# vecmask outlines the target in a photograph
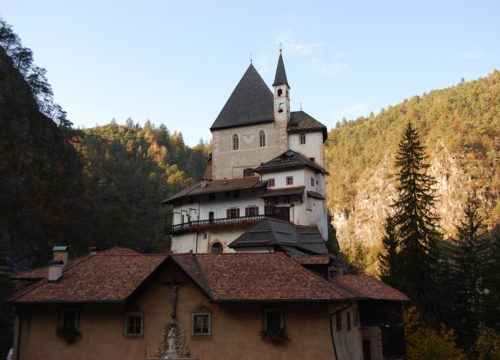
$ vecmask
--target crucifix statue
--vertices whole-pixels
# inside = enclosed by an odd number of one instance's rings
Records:
[[[171,290],[171,297],[172,311],[171,315],[172,319],[176,319],[177,298],[177,292],[179,288],[187,284],[187,282],[179,281],[177,281],[174,276],[173,280],[169,281],[165,281],[164,284],[168,286]]]

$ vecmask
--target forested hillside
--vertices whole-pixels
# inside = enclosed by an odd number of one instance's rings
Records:
[[[500,71],[495,71],[486,77],[473,82],[463,82],[453,87],[414,97],[398,105],[381,111],[378,115],[343,122],[329,132],[326,150],[326,166],[331,175],[328,182],[328,203],[333,216],[339,242],[345,248],[353,248],[362,243],[370,247],[379,247],[383,234],[383,223],[391,209],[389,205],[394,199],[395,192],[394,161],[399,139],[407,122],[411,121],[418,130],[431,165],[430,174],[437,179],[437,212],[441,219],[440,224],[446,236],[452,235],[461,215],[461,208],[469,192],[475,190],[485,212],[486,221],[491,228],[500,221],[499,193],[500,185],[498,174],[500,144],[499,140],[500,120]]]
[[[202,177],[208,156],[208,145],[202,142],[193,148],[186,146],[180,133],[170,133],[165,124],[155,128],[149,121],[142,127],[129,119],[123,127],[112,120],[109,125],[83,130],[74,130],[62,107],[53,102],[51,87],[46,78],[44,69],[34,65],[32,51],[22,46],[20,40],[8,25],[0,19],[0,237],[2,253],[0,259],[8,270],[17,270],[46,263],[54,244],[69,244],[76,255],[86,252],[89,246],[107,247],[115,245],[129,246],[146,252],[166,250],[166,240],[162,230],[163,222],[160,206],[160,201]]]

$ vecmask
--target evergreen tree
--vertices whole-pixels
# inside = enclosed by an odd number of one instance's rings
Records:
[[[379,275],[381,280],[392,286],[398,286],[397,278],[398,270],[397,268],[398,264],[398,242],[395,231],[394,222],[392,218],[388,217],[384,225],[385,235],[382,241],[383,243],[384,251],[378,254],[379,266]]]
[[[498,224],[491,232],[491,239],[488,246],[487,254],[487,259],[485,267],[485,274],[484,281],[485,289],[484,293],[485,307],[485,313],[484,322],[490,327],[500,333],[500,252],[500,225]]]
[[[473,343],[481,318],[484,313],[483,307],[484,303],[483,299],[485,286],[484,282],[485,268],[489,239],[487,228],[479,211],[479,201],[474,197],[468,197],[463,210],[465,215],[457,227],[457,236],[450,243],[451,284],[453,296],[449,299],[453,307],[453,316],[450,320],[452,325],[459,336],[460,343],[466,347]]]
[[[436,243],[441,238],[436,224],[439,219],[435,214],[435,203],[436,199],[433,188],[435,181],[433,177],[427,173],[429,166],[426,162],[425,148],[421,145],[418,133],[411,123],[408,123],[399,145],[399,150],[396,157],[396,164],[399,169],[397,176],[399,184],[397,188],[398,195],[396,200],[392,205],[395,210],[393,218],[398,250],[397,257],[397,273],[394,268],[390,270],[394,277],[394,285],[409,296],[423,313],[428,316],[433,313],[436,292],[434,272],[436,271]]]

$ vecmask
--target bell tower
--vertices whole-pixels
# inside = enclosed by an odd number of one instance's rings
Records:
[[[286,151],[288,147],[287,130],[287,125],[290,119],[290,87],[287,80],[283,59],[282,54],[282,50],[281,48],[277,66],[275,78],[273,83],[274,93],[274,111],[273,113],[276,126],[279,130],[280,142],[283,147],[283,151]]]

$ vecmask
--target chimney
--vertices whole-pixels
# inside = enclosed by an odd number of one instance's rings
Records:
[[[57,245],[53,247],[53,260],[56,261],[62,261],[64,267],[65,266],[66,266],[68,262],[69,258],[69,246]]]
[[[63,261],[59,260],[53,260],[49,261],[49,267],[48,280],[49,282],[53,282],[57,281],[62,277],[62,273],[64,265]]]
[[[204,188],[208,185],[207,178],[203,177],[201,183],[200,187],[203,188]]]

